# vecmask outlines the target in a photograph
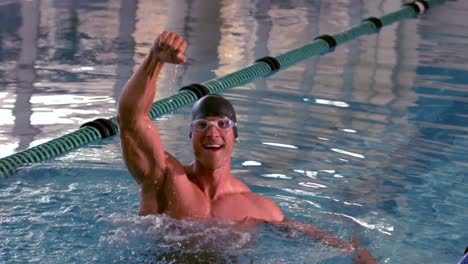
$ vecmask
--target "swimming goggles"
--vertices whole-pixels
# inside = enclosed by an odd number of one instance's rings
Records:
[[[227,131],[235,126],[237,126],[237,123],[233,121],[226,117],[213,121],[211,121],[204,119],[196,119],[189,123],[189,126],[199,131],[203,131],[207,129],[209,126],[213,125],[218,129],[222,131]]]

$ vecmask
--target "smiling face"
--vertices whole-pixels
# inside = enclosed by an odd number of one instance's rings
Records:
[[[219,129],[214,125],[210,125],[204,131],[192,129],[192,135],[191,135],[194,154],[196,161],[200,162],[205,168],[213,170],[218,169],[224,166],[230,166],[230,161],[235,137],[232,128],[225,131]],[[218,117],[205,117],[204,119],[211,121],[216,121],[222,118]]]

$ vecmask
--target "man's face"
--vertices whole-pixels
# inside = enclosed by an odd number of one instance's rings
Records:
[[[195,128],[192,128],[192,143],[194,151],[195,159],[199,162],[206,168],[214,170],[214,169],[218,169],[224,166],[230,166],[230,161],[234,140],[234,135],[232,127],[226,131],[222,130],[211,124],[204,130],[199,130]],[[223,118],[219,117],[206,117],[202,118],[211,121],[217,121]]]

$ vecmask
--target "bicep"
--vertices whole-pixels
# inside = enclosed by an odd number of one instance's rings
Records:
[[[138,183],[146,182],[148,181],[157,182],[163,179],[166,168],[166,162],[164,150],[158,130],[149,117],[145,116],[130,123],[124,123],[120,124],[121,134],[121,141],[124,160],[129,170]]]

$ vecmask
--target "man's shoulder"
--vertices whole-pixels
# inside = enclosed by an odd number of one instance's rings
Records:
[[[256,204],[259,209],[265,212],[265,216],[266,220],[271,221],[283,221],[284,219],[284,215],[280,208],[279,208],[277,204],[270,199],[264,196],[257,194],[251,191],[248,195],[253,198],[251,198]]]
[[[256,193],[249,190],[250,191],[239,193],[242,195],[247,199],[258,204],[263,205],[276,205],[272,200],[266,197]]]
[[[231,201],[241,203],[245,203],[246,207],[249,204],[255,205],[260,207],[269,206],[272,204],[275,205],[274,202],[267,198],[263,196],[253,192],[249,189],[245,189],[238,189],[238,190],[223,194],[220,198],[220,200],[227,201]]]
[[[237,192],[233,192],[223,195],[213,203],[213,209],[217,212],[214,214],[221,214],[230,215],[229,219],[235,219],[239,220],[248,218],[272,222],[281,221],[284,219],[284,215],[276,204],[272,200],[248,190],[249,191]]]
[[[265,216],[261,218],[264,218],[269,221],[281,221],[285,218],[281,210],[275,202],[268,198],[259,194],[249,191],[250,192],[245,192],[240,195],[243,195],[249,202],[249,203],[257,208],[258,212],[263,212],[261,213]]]

